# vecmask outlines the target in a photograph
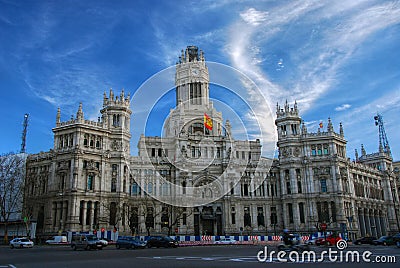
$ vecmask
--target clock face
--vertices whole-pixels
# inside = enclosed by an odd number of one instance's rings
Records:
[[[193,74],[191,75],[198,76],[200,73],[198,69],[192,69],[191,73]]]

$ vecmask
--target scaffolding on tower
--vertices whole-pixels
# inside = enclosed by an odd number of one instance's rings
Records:
[[[28,123],[29,114],[27,112],[24,116],[23,127],[22,136],[22,140],[20,153],[26,153],[26,139]]]
[[[382,151],[386,153],[391,156],[391,152],[388,140],[384,127],[383,117],[378,112],[376,116],[374,116],[375,124],[379,129],[379,151]]]

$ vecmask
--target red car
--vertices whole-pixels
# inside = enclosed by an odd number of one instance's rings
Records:
[[[335,236],[331,234],[326,237],[326,239],[322,237],[317,239],[316,238],[315,244],[318,245],[336,245],[336,243],[342,238],[339,236]]]

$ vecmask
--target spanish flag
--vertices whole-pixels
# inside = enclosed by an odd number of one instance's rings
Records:
[[[323,128],[323,123],[322,120],[319,124],[319,128]]]
[[[213,123],[211,117],[209,117],[205,112],[204,115],[204,124],[205,128],[210,129],[208,130],[212,130],[213,126]]]

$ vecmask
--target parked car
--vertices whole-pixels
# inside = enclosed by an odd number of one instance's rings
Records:
[[[336,245],[336,244],[340,239],[341,241],[341,237],[336,235],[331,234],[327,236],[325,237],[327,238],[323,237],[317,238],[315,241],[315,245],[319,246],[320,245]]]
[[[100,243],[104,246],[102,247],[106,247],[108,245],[108,241],[104,239],[99,239]]]
[[[400,242],[400,233],[393,235],[393,237],[392,237],[395,243],[396,242]]]
[[[315,237],[317,238],[313,238],[306,241],[306,244],[310,245],[320,245],[320,242],[317,244],[317,240],[321,241],[321,237]]]
[[[53,236],[52,238],[45,241],[45,243],[49,245],[50,244],[67,244],[68,242],[67,237],[65,236]]]
[[[155,247],[159,248],[160,247],[174,247],[174,248],[178,247],[178,242],[175,240],[167,236],[151,236],[147,241],[147,246],[148,248]]]
[[[373,244],[376,245],[394,245],[395,243],[392,236],[381,236],[379,239],[375,240],[373,240]]]
[[[332,235],[328,235],[326,238],[326,242],[324,242],[328,245],[336,245],[337,242],[342,239],[341,237],[337,235],[331,234]]]
[[[129,249],[133,248],[134,249],[141,248],[145,248],[147,244],[146,241],[141,241],[137,238],[129,236],[124,236],[126,237],[119,237],[117,241],[116,242],[116,247],[117,249],[124,248]]]
[[[235,244],[238,242],[232,238],[224,238],[216,241],[214,241],[214,244]]]
[[[324,245],[325,243],[325,238],[321,237],[317,238],[315,241],[315,245],[319,246],[320,245]]]
[[[367,237],[362,237],[354,241],[355,246],[356,245],[365,244],[371,244],[372,246],[374,240],[378,240],[376,239],[378,238],[369,236]]]
[[[15,238],[9,242],[10,246],[12,249],[15,248],[32,248],[34,244],[32,241],[27,238]]]
[[[97,236],[88,234],[77,234],[72,237],[71,246],[73,250],[80,249],[90,250],[91,249],[97,249],[101,250],[103,248],[103,244],[102,244]]]

